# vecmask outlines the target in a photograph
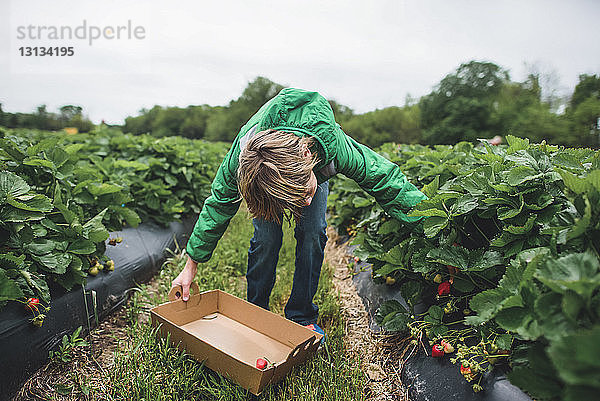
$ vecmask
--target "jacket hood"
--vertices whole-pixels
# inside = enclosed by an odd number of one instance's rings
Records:
[[[268,129],[274,129],[288,131],[294,131],[314,138],[319,148],[318,150],[321,160],[317,168],[328,165],[335,157],[336,130],[340,129],[335,120],[332,108],[327,100],[317,92],[312,92],[294,88],[285,88],[269,102],[265,106],[264,113],[256,113],[262,117],[257,123],[257,131],[262,131]]]

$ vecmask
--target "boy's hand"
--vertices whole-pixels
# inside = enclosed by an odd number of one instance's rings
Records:
[[[190,286],[194,279],[197,272],[197,263],[188,256],[187,262],[184,268],[177,277],[172,281],[172,287],[182,286],[183,295],[182,297],[185,302],[189,299]]]

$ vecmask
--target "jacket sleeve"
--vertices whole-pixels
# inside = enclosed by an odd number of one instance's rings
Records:
[[[232,147],[221,164],[211,185],[211,194],[205,201],[186,247],[186,251],[189,257],[195,261],[201,263],[208,261],[211,257],[217,243],[222,236],[228,226],[231,219],[236,213],[240,207],[241,200],[235,179],[235,167],[237,164],[233,159],[233,148],[239,144],[235,140]]]
[[[357,182],[360,187],[376,199],[383,209],[394,218],[409,223],[420,221],[423,217],[409,217],[406,213],[416,205],[428,197],[411,184],[398,166],[372,150],[368,147],[359,143],[338,128],[337,145],[336,168],[338,172]]]

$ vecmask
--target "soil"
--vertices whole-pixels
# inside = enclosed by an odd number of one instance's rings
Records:
[[[325,249],[325,262],[334,268],[333,283],[340,296],[340,305],[346,326],[345,329],[346,349],[348,353],[357,357],[361,360],[363,369],[369,377],[366,399],[376,401],[392,400],[399,401],[408,401],[407,391],[400,381],[400,372],[402,367],[403,353],[398,355],[397,350],[405,347],[398,347],[398,341],[402,342],[401,338],[373,333],[369,327],[369,320],[367,311],[352,282],[352,269],[348,267],[352,257],[347,253],[346,246],[333,227],[328,227],[328,233],[329,240]]]

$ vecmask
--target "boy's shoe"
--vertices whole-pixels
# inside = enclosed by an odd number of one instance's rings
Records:
[[[324,330],[319,326],[316,323],[314,324],[305,325],[304,327],[308,328],[311,330],[315,331],[315,332],[320,334],[324,336],[322,337],[321,341],[320,346],[325,342],[326,336]]]

